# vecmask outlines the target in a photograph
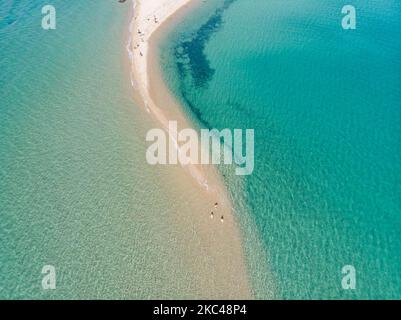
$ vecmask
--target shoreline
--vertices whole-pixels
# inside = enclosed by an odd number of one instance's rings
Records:
[[[167,133],[169,138],[173,140],[176,147],[178,144],[173,133],[170,132],[168,124],[169,120],[177,119],[182,128],[188,128],[192,127],[185,118],[183,114],[179,112],[173,112],[180,110],[162,109],[158,106],[157,99],[153,98],[158,95],[152,88],[151,73],[152,66],[159,64],[153,55],[157,48],[157,35],[164,30],[159,27],[165,26],[171,21],[175,20],[175,16],[183,10],[187,9],[191,10],[198,4],[198,0],[161,0],[165,2],[159,4],[153,0],[148,1],[144,4],[141,0],[136,0],[134,3],[134,12],[133,19],[130,25],[130,41],[129,45],[131,49],[129,50],[132,69],[131,78],[131,84],[140,97],[140,102],[146,111],[160,124],[162,129]],[[207,173],[204,166],[200,165],[189,164],[183,167],[204,189],[217,192],[208,182]],[[158,9],[159,5],[163,8]],[[177,104],[175,100],[173,104]],[[171,103],[171,101],[164,104]]]
[[[241,238],[228,192],[221,177],[214,166],[210,166],[189,164],[185,167],[178,165],[182,177],[175,178],[183,193],[188,192],[198,195],[191,211],[192,224],[196,231],[197,240],[202,251],[214,265],[209,267],[209,271],[202,266],[193,265],[194,270],[199,273],[200,277],[211,277],[200,290],[216,293],[205,297],[244,299],[252,297]],[[185,14],[187,10],[193,10],[200,1],[194,0],[136,0],[134,4],[134,12],[130,26],[130,40],[128,46],[131,64],[131,83],[134,89],[137,102],[156,122],[157,126],[165,130],[168,135],[173,135],[168,130],[168,121],[172,120],[177,121],[179,129],[192,127],[183,112],[181,107],[164,83],[158,59],[158,43],[165,34],[165,29],[173,25],[177,17]],[[210,210],[214,210],[220,216],[224,216],[224,224],[219,221],[218,217],[210,219]],[[216,275],[203,274],[215,269]],[[177,213],[178,216],[186,213]]]

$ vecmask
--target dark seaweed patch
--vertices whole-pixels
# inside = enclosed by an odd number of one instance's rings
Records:
[[[190,39],[182,40],[175,49],[175,55],[178,61],[180,61],[178,64],[183,64],[181,61],[185,61],[185,69],[183,65],[178,65],[179,71],[183,76],[185,72],[189,72],[194,82],[194,86],[198,88],[206,85],[212,78],[215,72],[215,70],[211,67],[208,59],[204,52],[207,42],[211,39],[212,35],[220,30],[223,24],[223,12],[228,9],[236,0],[226,0],[222,7],[218,8],[205,24],[202,25],[195,33],[191,35]]]
[[[190,77],[195,88],[204,88],[213,77],[215,72],[215,71],[210,65],[210,63],[204,51],[208,41],[211,39],[212,35],[220,30],[223,24],[223,12],[228,9],[236,0],[225,0],[223,5],[220,8],[216,9],[212,16],[195,32],[186,39],[182,39],[174,49],[177,70],[181,80],[180,90],[183,98],[188,106],[202,124],[210,128],[210,123],[202,116],[202,112],[192,103],[185,92],[184,84],[186,78]]]

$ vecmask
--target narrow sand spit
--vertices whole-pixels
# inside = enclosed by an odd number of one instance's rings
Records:
[[[184,167],[169,166],[174,185],[182,194],[182,198],[192,200],[182,212],[177,212],[173,222],[179,225],[171,226],[179,229],[180,236],[188,243],[189,254],[186,258],[191,269],[190,273],[195,274],[198,280],[196,296],[203,298],[251,298],[251,294],[240,235],[233,213],[231,202],[222,179],[213,166],[190,164]],[[198,0],[136,0],[134,4],[133,20],[130,26],[131,35],[129,47],[132,70],[131,82],[135,90],[137,103],[145,109],[155,121],[154,128],[163,128],[168,134],[168,121],[178,121],[178,130],[191,127],[180,106],[163,81],[158,58],[158,44],[166,32],[181,15],[201,4]],[[220,216],[224,216],[224,223],[221,222]]]

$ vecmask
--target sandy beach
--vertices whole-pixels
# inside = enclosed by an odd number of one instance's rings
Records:
[[[252,297],[239,229],[234,216],[230,198],[221,177],[213,166],[196,165],[190,164],[184,167],[178,166],[165,166],[171,178],[172,184],[182,194],[182,198],[190,200],[184,212],[178,212],[172,220],[174,224],[173,228],[179,229],[180,235],[188,244],[188,251],[185,258],[191,269],[191,273],[195,273],[198,280],[198,297],[203,298],[227,298],[240,299]],[[178,121],[178,130],[192,127],[183,113],[181,107],[169,90],[163,80],[158,59],[158,44],[160,40],[174,23],[184,14],[202,4],[199,0],[137,0],[134,4],[133,20],[130,26],[131,35],[129,44],[131,65],[131,82],[134,89],[137,104],[154,120],[154,128],[163,128],[168,134],[168,121]],[[220,220],[224,216],[224,223]]]

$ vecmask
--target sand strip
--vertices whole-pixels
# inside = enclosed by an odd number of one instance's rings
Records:
[[[187,177],[177,183],[183,191],[198,195],[196,203],[184,213],[177,213],[178,216],[183,215],[183,221],[191,214],[191,223],[199,243],[199,254],[206,255],[213,265],[209,266],[198,266],[194,263],[194,272],[199,272],[201,277],[209,278],[199,289],[210,294],[201,294],[206,298],[248,298],[252,297],[247,274],[240,234],[234,217],[231,203],[225,186],[215,167],[211,165],[206,166],[190,164],[184,167]],[[186,0],[136,0],[134,4],[134,16],[130,26],[131,34],[129,46],[132,74],[131,82],[137,95],[138,104],[145,109],[155,121],[155,128],[163,128],[168,134],[168,121],[178,121],[178,130],[192,127],[183,113],[181,107],[169,91],[163,80],[158,62],[157,43],[164,36],[163,32],[185,8],[189,9],[189,5],[197,5],[198,1]],[[214,219],[210,218],[212,210],[215,215]],[[219,221],[223,215],[224,222]],[[211,274],[206,271],[211,270]]]

